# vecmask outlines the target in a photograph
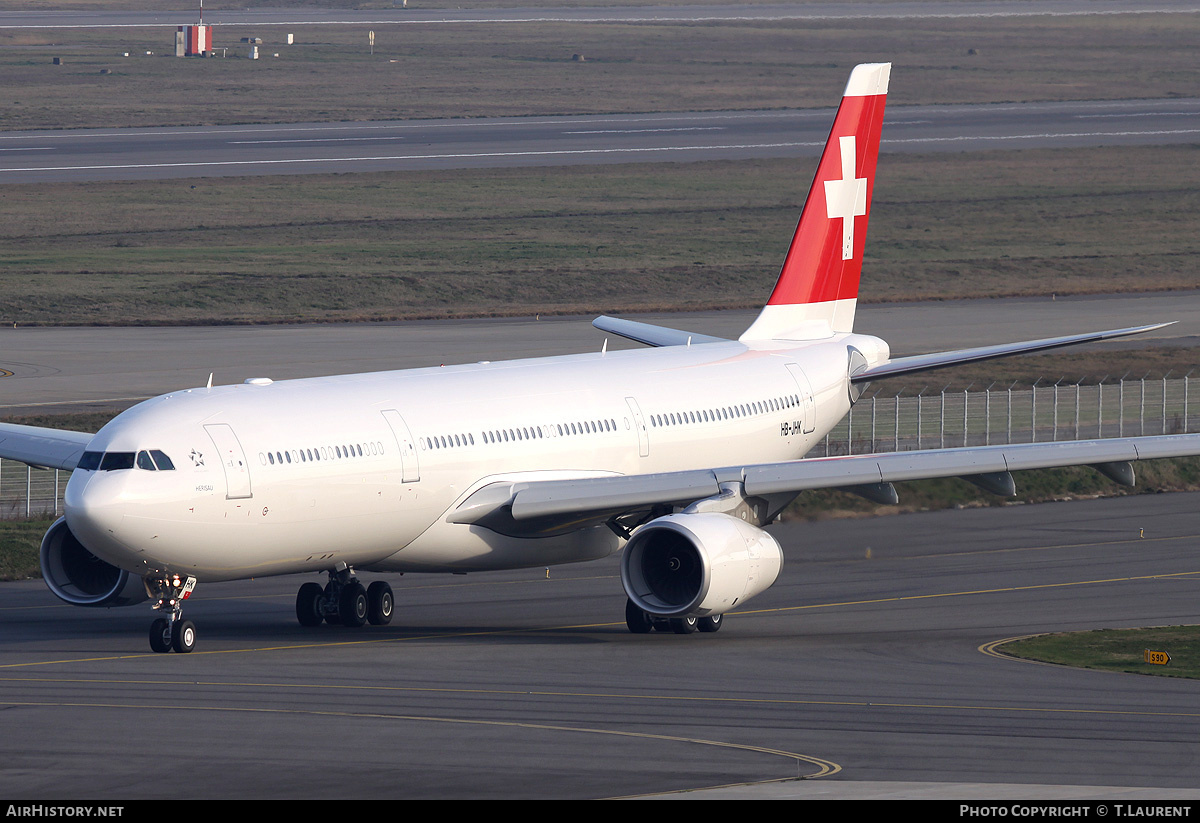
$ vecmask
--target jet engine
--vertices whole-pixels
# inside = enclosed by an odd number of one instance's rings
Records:
[[[719,513],[680,513],[657,518],[636,531],[625,548],[622,560],[622,583],[629,598],[640,609],[655,616],[669,618],[722,614],[768,588],[776,581],[783,564],[782,550],[776,540],[765,531],[730,515]]]
[[[102,560],[90,552],[73,533],[63,516],[54,523],[43,538],[40,549],[40,563],[44,579],[53,593],[66,602],[76,606],[103,607],[131,605],[147,600],[148,595],[140,578]]]

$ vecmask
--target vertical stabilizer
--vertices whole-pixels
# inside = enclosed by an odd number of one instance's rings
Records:
[[[752,326],[742,335],[741,340],[802,339],[852,331],[891,63],[858,65],[852,72],[780,274],[769,301]]]

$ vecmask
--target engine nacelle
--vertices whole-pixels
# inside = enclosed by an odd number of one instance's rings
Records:
[[[778,542],[765,531],[729,515],[718,513],[685,513],[669,515],[653,520],[636,531],[625,548],[622,560],[622,583],[629,598],[643,611],[661,617],[697,617],[724,613],[771,586],[782,570],[783,556]]]
[[[40,549],[40,562],[43,576],[50,590],[62,600],[75,606],[105,607],[131,605],[145,601],[149,597],[140,578],[102,560],[91,553],[71,531],[64,516],[54,523],[43,538]]]

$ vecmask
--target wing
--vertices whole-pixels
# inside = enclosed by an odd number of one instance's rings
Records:
[[[855,372],[850,379],[854,384],[882,378],[914,373],[962,364],[1086,343],[1112,339],[1153,331],[1172,325],[1175,321],[1157,324],[1034,340],[919,355],[892,359],[873,367]]]
[[[93,435],[88,433],[4,423],[0,423],[0,458],[15,460],[39,468],[74,469]]]
[[[449,513],[448,522],[482,526],[511,536],[544,536],[607,523],[621,530],[623,523],[633,523],[727,493],[731,484],[739,484],[742,497],[787,502],[800,491],[824,488],[852,490],[877,500],[895,499],[893,482],[959,476],[999,495],[1016,493],[1011,471],[1083,465],[1091,466],[1120,484],[1134,484],[1133,460],[1200,455],[1200,434],[1175,435],[960,448],[820,458],[756,465],[642,475],[527,482],[498,482],[478,490]]]

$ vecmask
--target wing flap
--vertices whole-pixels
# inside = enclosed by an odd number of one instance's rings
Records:
[[[1021,444],[819,458],[748,466],[654,474],[528,482],[483,488],[448,515],[451,522],[485,526],[502,522],[509,532],[547,533],[598,524],[618,514],[667,506],[680,508],[720,493],[722,482],[742,482],[746,495],[763,497],[823,488],[844,488],[945,477],[976,477],[1022,470],[1087,465],[1098,467],[1146,459],[1200,455],[1200,433],[1163,436]]]

